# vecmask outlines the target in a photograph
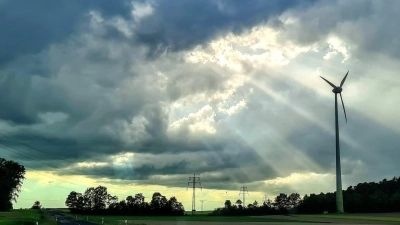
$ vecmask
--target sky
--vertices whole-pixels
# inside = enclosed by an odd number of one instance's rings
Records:
[[[222,207],[226,199],[237,201],[241,186],[247,187],[246,204],[263,200],[264,194],[272,199],[280,193],[294,193],[305,194],[335,191],[335,161],[334,96],[332,89],[319,75],[338,85],[349,70],[342,94],[348,119],[347,124],[339,102],[339,118],[343,188],[363,182],[377,181],[399,175],[400,167],[400,123],[398,98],[400,94],[400,45],[398,28],[400,1],[348,0],[316,1],[262,0],[240,1],[210,0],[197,1],[175,0],[170,1],[44,0],[31,1],[0,0],[0,157],[19,162],[27,168],[26,177],[15,209],[30,207],[36,199],[45,207],[65,207],[65,199],[71,191],[84,192],[86,188],[102,185],[121,200],[141,192],[149,202],[153,192],[158,191],[168,197],[175,196],[183,203],[186,210],[191,210],[192,191],[187,183],[193,174],[200,175],[202,188],[196,191],[196,206],[200,210],[200,200],[204,200],[204,211]]]

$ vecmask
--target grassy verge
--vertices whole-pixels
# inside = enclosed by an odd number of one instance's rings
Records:
[[[12,210],[8,212],[0,212],[0,224],[3,225],[36,225],[36,222],[39,222],[39,225],[55,225],[58,223],[52,219],[44,210],[17,209],[19,210]]]
[[[326,214],[320,215],[322,214],[319,214],[315,215],[295,215],[298,217],[310,218],[311,217],[316,218],[320,218],[339,219],[358,220],[370,221],[389,222],[396,222],[400,224],[400,218],[393,217],[369,216],[362,216],[356,215],[358,216],[353,215],[331,214]]]

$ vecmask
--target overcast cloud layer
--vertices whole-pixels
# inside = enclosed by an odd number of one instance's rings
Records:
[[[271,194],[298,192],[302,194],[334,190],[335,156],[334,123],[334,97],[330,86],[318,77],[323,76],[337,85],[349,69],[343,93],[348,119],[345,124],[343,112],[339,111],[344,186],[398,176],[400,155],[399,105],[395,103],[400,95],[399,30],[396,23],[400,18],[396,11],[400,6],[399,1],[234,1],[75,1],[0,1],[0,137],[1,157],[20,161],[32,171],[51,171],[62,180],[64,176],[81,175],[92,178],[137,185],[165,185],[169,187],[185,187],[189,174],[201,174],[204,188],[222,190],[237,190],[244,184],[251,190]]]

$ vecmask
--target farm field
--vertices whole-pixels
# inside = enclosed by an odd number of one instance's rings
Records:
[[[19,224],[24,225],[35,225],[37,221],[41,225],[56,225],[57,223],[47,214],[43,211],[42,210],[20,209],[16,209],[8,212],[0,212],[0,224],[3,225],[15,225]]]
[[[195,215],[207,215],[211,213],[213,211],[196,211]],[[185,215],[192,215],[192,212],[190,211],[185,211]]]
[[[320,218],[327,219],[346,220],[352,220],[367,221],[372,222],[370,221],[381,222],[386,222],[400,224],[400,213],[366,213],[364,214],[346,214],[342,215],[338,214],[329,214],[309,215],[296,215],[296,218]]]
[[[183,216],[179,217],[173,216],[160,216],[156,217],[144,216],[89,216],[89,222],[101,224],[101,218],[105,218],[103,224],[108,225],[125,224],[125,220],[127,220],[129,225],[165,225],[182,224],[205,225],[226,225],[234,223],[235,224],[251,224],[255,225],[262,224],[282,224],[292,225],[303,224],[301,225],[327,223],[332,224],[339,224],[343,225],[348,224],[400,224],[400,213],[389,213],[357,214],[346,214],[342,215],[336,214],[295,215],[280,215],[241,217],[227,217],[207,216],[208,212],[205,211],[201,213],[197,211],[196,216]],[[78,219],[86,220],[86,215],[78,215]],[[76,218],[73,214],[72,217]],[[192,212],[186,212],[187,214]]]
[[[155,217],[147,216],[110,216],[78,215],[78,219],[85,220],[88,216],[88,221],[93,223],[102,224],[102,218],[104,218],[104,222],[103,224],[107,225],[124,224],[124,221],[127,220],[129,225],[141,225],[148,224],[146,225],[157,224],[209,224],[207,225],[216,224],[228,224],[234,222],[240,222],[240,224],[247,223],[265,224],[266,223],[283,223],[283,222],[292,224],[295,223],[305,223],[306,221],[299,218],[299,220],[289,220],[281,218],[275,218],[253,217],[222,217],[201,215],[193,216],[159,216]],[[71,215],[72,219],[76,216]]]
[[[281,219],[300,220],[304,220],[312,222],[318,222],[334,224],[400,224],[400,213],[378,213],[368,214],[363,214],[321,214],[299,215],[284,215],[262,216],[264,217]]]

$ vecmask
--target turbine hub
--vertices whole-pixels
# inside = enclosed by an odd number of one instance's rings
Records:
[[[342,92],[342,88],[340,87],[336,87],[331,91],[334,93],[341,93]]]

